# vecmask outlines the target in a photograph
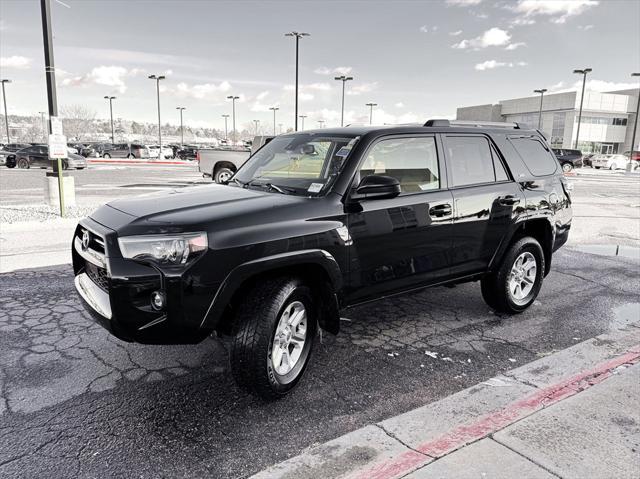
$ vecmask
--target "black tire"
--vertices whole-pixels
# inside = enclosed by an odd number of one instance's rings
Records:
[[[17,168],[22,169],[28,169],[30,168],[30,164],[27,158],[21,158],[17,160]]]
[[[570,163],[566,162],[562,164],[562,168],[563,172],[569,172],[573,169],[573,165]]]
[[[106,159],[110,159],[111,158],[110,154],[106,153],[104,153],[102,157]]]
[[[220,167],[215,170],[212,176],[214,181],[217,183],[222,184],[233,176],[234,172],[229,168],[224,167]]]
[[[67,162],[66,161],[62,161],[62,169],[64,170],[68,170],[69,168],[69,166]]]
[[[612,171],[617,169],[617,167],[616,163],[612,163],[609,168],[609,170],[613,170]]]
[[[135,159],[135,155],[131,153],[126,157],[129,159]]]
[[[317,327],[315,307],[311,290],[296,278],[282,277],[263,281],[254,287],[239,307],[235,320],[230,348],[230,357],[232,372],[237,384],[242,388],[266,400],[278,399],[290,392],[299,382],[310,359]],[[299,358],[289,373],[282,375],[277,373],[272,361],[273,345],[280,318],[290,306],[298,303],[303,304],[307,314],[305,339]]]
[[[487,274],[481,281],[481,290],[483,298],[490,307],[500,313],[517,314],[526,310],[536,299],[543,282],[545,267],[545,261],[542,249],[538,241],[531,237],[523,237],[512,244],[504,256],[501,265],[495,272]],[[531,291],[519,301],[515,300],[509,290],[510,274],[515,261],[524,253],[530,253],[534,257],[536,264],[535,280]]]
[[[14,159],[13,161],[7,161],[6,166],[6,167],[11,169],[16,167],[16,163]]]
[[[593,167],[596,169],[600,169],[602,167],[597,166]]]

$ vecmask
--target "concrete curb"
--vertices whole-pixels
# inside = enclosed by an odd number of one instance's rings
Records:
[[[328,479],[389,479],[403,477],[432,462],[491,435],[554,404],[576,395],[616,374],[616,369],[640,362],[640,329],[638,324],[612,333],[599,336],[513,370],[436,402],[355,431],[321,445],[310,448],[299,455],[256,474],[253,479],[280,478],[303,478],[322,477]]]

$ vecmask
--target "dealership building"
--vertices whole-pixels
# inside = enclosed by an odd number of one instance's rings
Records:
[[[583,153],[622,153],[630,150],[637,105],[640,88],[620,91],[608,92],[585,91],[578,147]],[[575,144],[581,91],[573,92],[554,93],[544,95],[542,107],[541,129],[553,147],[573,148]],[[540,95],[530,97],[499,101],[499,103],[457,108],[457,120],[518,122],[533,128],[538,128],[540,104]],[[635,150],[640,149],[640,131],[637,132]]]

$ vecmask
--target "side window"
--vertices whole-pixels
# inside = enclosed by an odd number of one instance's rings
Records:
[[[375,144],[368,153],[360,168],[360,179],[373,174],[390,176],[396,178],[400,182],[402,194],[440,189],[440,177],[436,145],[434,137],[425,136],[412,138],[396,138],[383,140]]]
[[[496,150],[492,146],[491,151],[493,159],[496,181],[503,181],[510,180],[507,173],[501,160],[499,155]]]
[[[448,168],[451,173],[451,182],[454,187],[494,182],[496,178],[494,170],[494,164],[491,152],[490,144],[486,138],[478,136],[446,136],[446,143],[448,162]]]
[[[530,172],[535,176],[541,176],[553,174],[556,170],[559,162],[553,156],[537,138],[533,137],[510,137],[509,140],[513,145]]]

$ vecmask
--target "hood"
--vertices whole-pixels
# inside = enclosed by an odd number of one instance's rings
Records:
[[[195,224],[228,217],[236,217],[248,214],[271,209],[275,207],[299,202],[302,198],[263,191],[215,184],[201,186],[187,187],[168,191],[153,193],[133,198],[120,199],[110,202],[108,206],[134,217],[150,222],[176,225],[181,224]]]

